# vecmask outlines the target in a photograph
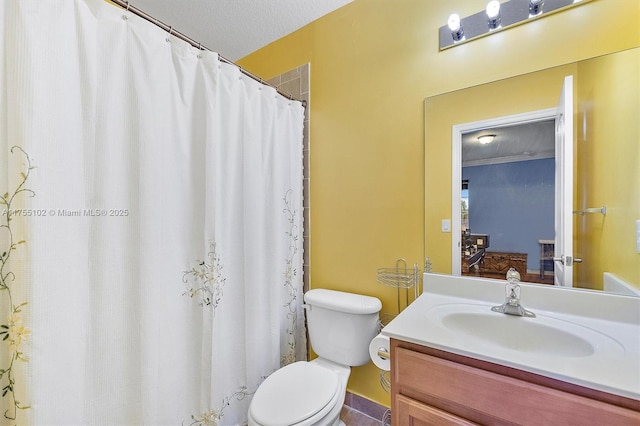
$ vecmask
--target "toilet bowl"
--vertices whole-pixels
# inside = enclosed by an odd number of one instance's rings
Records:
[[[289,364],[270,375],[258,388],[249,407],[248,424],[252,426],[323,426],[344,425],[339,418],[345,398],[348,378],[352,367],[366,364],[369,360],[369,343],[376,334],[378,314],[382,304],[377,298],[349,293],[320,289],[315,289],[307,292],[304,296],[310,344],[319,357],[310,362],[302,361]]]
[[[271,375],[263,382],[254,396],[249,409],[249,425],[272,426],[292,425],[301,426],[325,426],[340,425],[339,417],[346,393],[346,387],[351,368],[318,358],[310,362],[301,361],[289,365],[280,369]]]

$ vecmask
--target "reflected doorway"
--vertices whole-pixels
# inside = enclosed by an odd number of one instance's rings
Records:
[[[555,227],[555,108],[520,115],[455,126],[459,134],[458,183],[456,196],[460,216],[454,211],[452,232],[458,232],[457,250],[458,266],[454,260],[454,273],[503,279],[509,267],[513,267],[520,272],[523,281],[554,284],[553,260],[549,263],[549,240],[554,241]],[[490,136],[490,141],[485,140],[484,136]]]

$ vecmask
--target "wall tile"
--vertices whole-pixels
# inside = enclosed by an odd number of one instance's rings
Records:
[[[304,270],[303,274],[304,292],[310,288],[310,229],[311,225],[310,218],[310,179],[311,175],[310,162],[310,134],[309,130],[310,122],[310,67],[308,63],[301,66],[274,77],[267,82],[296,99],[306,102],[303,137],[303,165],[304,169],[303,196],[304,233],[303,238],[304,260]]]

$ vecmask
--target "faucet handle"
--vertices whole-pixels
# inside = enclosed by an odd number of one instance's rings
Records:
[[[519,283],[520,279],[520,275],[515,268],[510,268],[506,275],[507,283],[505,286],[505,302],[499,306],[495,306],[491,308],[492,311],[511,315],[530,317],[535,317],[535,314],[525,309],[520,303],[520,291],[521,291]]]
[[[505,288],[505,295],[506,303],[510,305],[515,306],[519,305],[520,301],[520,287],[518,283],[520,282],[520,275],[515,268],[510,268],[506,275],[507,281]]]
[[[508,281],[518,281],[518,283],[521,279],[519,272],[514,268],[512,266],[508,271],[506,275],[507,282]]]

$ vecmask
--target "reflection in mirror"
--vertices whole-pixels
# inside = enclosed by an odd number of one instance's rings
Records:
[[[527,280],[549,282],[553,267],[549,264],[550,246],[556,231],[549,231],[548,216],[532,194],[498,207],[489,192],[483,196],[481,185],[490,186],[495,193],[524,195],[529,188],[540,194],[554,185],[545,177],[536,181],[511,185],[525,176],[522,156],[531,155],[530,164],[550,162],[549,151],[541,148],[539,155],[534,142],[516,153],[501,153],[498,144],[481,147],[477,136],[492,134],[496,143],[500,141],[500,130],[511,130],[504,126],[467,129],[461,137],[477,144],[461,151],[459,178],[447,185],[444,176],[454,176],[453,169],[448,173],[444,163],[457,154],[450,151],[454,126],[534,111],[555,109],[564,77],[572,74],[574,82],[574,166],[573,210],[580,211],[607,205],[607,214],[573,215],[573,256],[583,261],[572,265],[574,287],[611,291],[629,294],[640,292],[640,254],[636,251],[635,223],[640,217],[640,124],[637,118],[640,114],[640,49],[636,48],[428,98],[425,102],[425,255],[431,258],[436,272],[444,272],[461,273],[466,252],[469,257],[483,249],[485,265],[488,253],[526,254]],[[525,214],[517,208],[525,206],[532,213],[547,217],[536,232],[525,238],[522,233],[538,226],[537,220],[527,219],[517,225],[519,235],[511,239],[505,230],[498,229],[486,221],[507,221],[496,217],[506,213],[510,220]],[[461,243],[456,252],[450,248],[455,235],[442,232],[439,222],[451,214],[452,225],[458,224]],[[463,222],[462,180],[467,180],[467,221]],[[495,171],[477,176],[472,169],[489,168],[497,164]],[[481,149],[494,152],[494,159],[482,158]],[[497,169],[512,167],[513,176]],[[503,179],[489,184],[487,175]],[[535,173],[548,176],[541,166]],[[519,163],[509,162],[504,157],[512,157]]]
[[[573,287],[573,270],[569,267],[574,261],[572,232],[555,232],[555,229],[572,231],[573,171],[573,144],[572,107],[562,99],[573,99],[573,77],[565,77],[558,107],[467,123],[454,125],[452,135],[452,182],[458,182],[461,178],[470,177],[482,184],[480,194],[487,200],[480,214],[484,221],[474,221],[474,227],[478,225],[492,231],[499,241],[490,248],[477,239],[480,234],[488,241],[491,235],[459,231],[455,221],[452,239],[452,273],[502,279],[510,268],[515,268],[526,281]],[[452,185],[452,218],[460,217],[458,186]],[[544,271],[547,261],[551,261],[553,269],[549,282],[545,282]],[[545,233],[552,236],[553,243],[549,244],[547,239],[538,237]],[[544,249],[553,250],[553,254],[545,260]],[[478,134],[475,138],[468,136]]]
[[[514,266],[524,281],[553,284],[554,208],[555,152],[555,122],[552,118],[535,121],[471,131],[462,134],[461,159],[462,183],[461,206],[461,275],[503,279],[508,269]],[[488,134],[493,137],[484,139]]]

